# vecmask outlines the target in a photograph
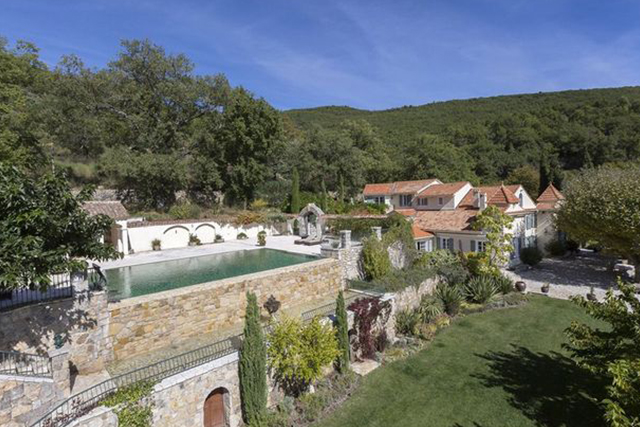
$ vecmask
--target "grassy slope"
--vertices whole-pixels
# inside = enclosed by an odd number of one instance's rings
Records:
[[[466,317],[440,333],[429,348],[405,360],[393,363],[370,374],[355,395],[331,417],[320,423],[318,427],[406,426],[455,427],[560,426],[583,427],[602,425],[599,410],[587,394],[597,395],[603,389],[590,375],[574,365],[560,347],[565,340],[563,331],[573,319],[588,320],[580,309],[568,302],[536,297],[525,307],[490,312]]]
[[[424,133],[438,133],[447,127],[458,123],[481,122],[506,113],[536,111],[546,107],[564,104],[570,105],[607,100],[617,100],[624,96],[631,100],[640,100],[640,87],[625,87],[621,88],[580,90],[530,94],[514,95],[451,101],[377,111],[360,110],[348,107],[331,106],[305,109],[290,110],[285,112],[299,128],[306,128],[313,124],[318,124],[328,128],[334,128],[340,125],[344,120],[365,119],[378,128],[387,139]]]

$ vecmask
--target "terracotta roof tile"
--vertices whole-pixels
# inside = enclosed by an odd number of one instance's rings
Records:
[[[421,229],[431,231],[471,231],[471,225],[475,217],[480,211],[476,209],[457,209],[453,210],[425,211],[417,211],[414,224]]]
[[[432,179],[421,180],[407,181],[399,181],[393,183],[393,190],[392,190],[394,194],[413,194],[417,192],[424,187],[437,181],[437,180],[432,178]]]
[[[129,213],[120,201],[88,201],[83,204],[83,209],[91,215],[96,215],[101,214],[106,215],[115,220],[125,219],[129,218]]]
[[[416,214],[416,210],[411,208],[407,209],[396,209],[392,212],[394,212],[398,213],[404,216],[410,217],[415,215]]]
[[[536,206],[538,210],[555,210],[558,206],[559,202],[565,199],[564,195],[551,183],[540,195],[537,199],[537,206]]]
[[[537,199],[537,202],[556,202],[560,200],[564,200],[565,198],[561,192],[551,184],[550,184]]]
[[[392,190],[393,183],[379,183],[377,184],[366,184],[362,194],[366,196],[369,195],[390,195]]]
[[[429,186],[418,194],[420,196],[439,196],[452,195],[461,189],[470,182],[465,181],[463,182],[459,182],[439,184]]]
[[[412,229],[414,239],[420,239],[425,238],[432,237],[435,235],[434,234],[424,230],[419,227],[413,224]]]

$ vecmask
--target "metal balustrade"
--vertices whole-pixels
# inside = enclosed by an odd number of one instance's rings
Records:
[[[101,401],[119,389],[143,381],[158,381],[231,354],[240,350],[242,343],[242,334],[240,334],[165,360],[132,371],[107,380],[69,398],[61,403],[50,412],[35,423],[31,427],[64,427],[72,421],[86,414],[99,405]],[[334,314],[336,303],[332,302],[301,314],[302,320],[307,322],[317,316],[326,316]],[[345,299],[346,306],[361,296],[356,294]],[[268,324],[265,328],[265,333],[269,332],[270,328]]]
[[[52,378],[51,362],[49,357],[39,355],[15,352],[0,351],[0,375],[10,375]]]
[[[78,283],[82,283],[86,280],[90,290],[102,290],[106,284],[106,280],[97,265],[87,269],[84,273],[80,272],[78,274],[62,273],[56,273],[51,275],[51,282],[46,288],[42,290],[36,285],[29,286],[9,291],[0,292],[0,311],[5,311],[20,307],[47,301],[69,298],[73,297],[76,291],[75,287]]]

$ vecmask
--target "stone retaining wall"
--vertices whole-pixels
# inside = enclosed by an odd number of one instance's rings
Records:
[[[7,427],[25,427],[30,425],[43,415],[59,401],[64,398],[64,394],[62,390],[57,387],[53,379],[41,378],[15,377],[0,375],[0,426]]]
[[[74,421],[69,424],[68,427],[119,427],[117,416],[111,408],[101,406],[96,408],[89,413]]]
[[[386,325],[387,336],[391,341],[395,340],[396,335],[395,330],[395,316],[399,311],[417,308],[423,295],[433,294],[439,279],[433,278],[424,281],[418,288],[412,287],[408,287],[399,292],[385,294],[382,299],[391,301],[391,313],[388,321]]]
[[[339,262],[331,259],[322,259],[317,261],[262,272],[128,299],[108,306],[110,312],[109,337],[112,341],[115,360],[121,360],[163,348],[194,336],[210,333],[237,325],[242,319],[245,309],[247,291],[255,292],[261,306],[272,293],[283,307],[305,304],[320,300],[334,297],[344,284],[343,274]]]
[[[59,335],[68,345],[70,362],[83,374],[98,372],[111,360],[111,347],[107,335],[109,319],[106,292],[96,292],[80,291],[72,298],[62,300],[46,302],[14,309],[0,314],[0,349],[7,351],[15,351],[29,353],[45,354],[54,348],[54,336]]]
[[[232,354],[165,379],[156,385],[152,397],[155,403],[153,411],[153,427],[190,427],[203,425],[204,404],[208,396],[216,389],[222,388],[227,391],[224,397],[225,412],[229,427],[235,427],[241,425],[241,412],[238,367],[238,353]]]
[[[354,245],[347,248],[342,248],[322,247],[321,252],[322,256],[339,260],[343,269],[343,272],[345,279],[351,280],[364,278],[361,269],[361,263],[360,263],[363,246],[361,245]]]

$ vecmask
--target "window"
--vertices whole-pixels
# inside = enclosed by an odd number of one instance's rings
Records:
[[[421,241],[416,242],[416,249],[421,252],[432,252],[433,250],[433,242],[430,238],[429,240]]]
[[[453,251],[454,249],[454,239],[452,238],[441,238],[440,241],[440,249],[444,249]]]
[[[385,204],[385,197],[383,196],[377,196],[373,198],[374,202],[374,203],[379,204]]]
[[[419,198],[418,201],[418,205],[421,206],[428,206],[428,198]]]
[[[410,206],[412,202],[412,196],[410,195],[400,195],[400,206]]]
[[[523,207],[524,200],[523,193],[524,192],[520,192],[519,197],[519,206],[522,207]]]
[[[441,197],[439,197],[438,200],[439,205],[443,205],[443,198]]]
[[[484,241],[479,241],[471,240],[470,243],[470,251],[473,252],[485,252],[486,250],[486,242]]]

